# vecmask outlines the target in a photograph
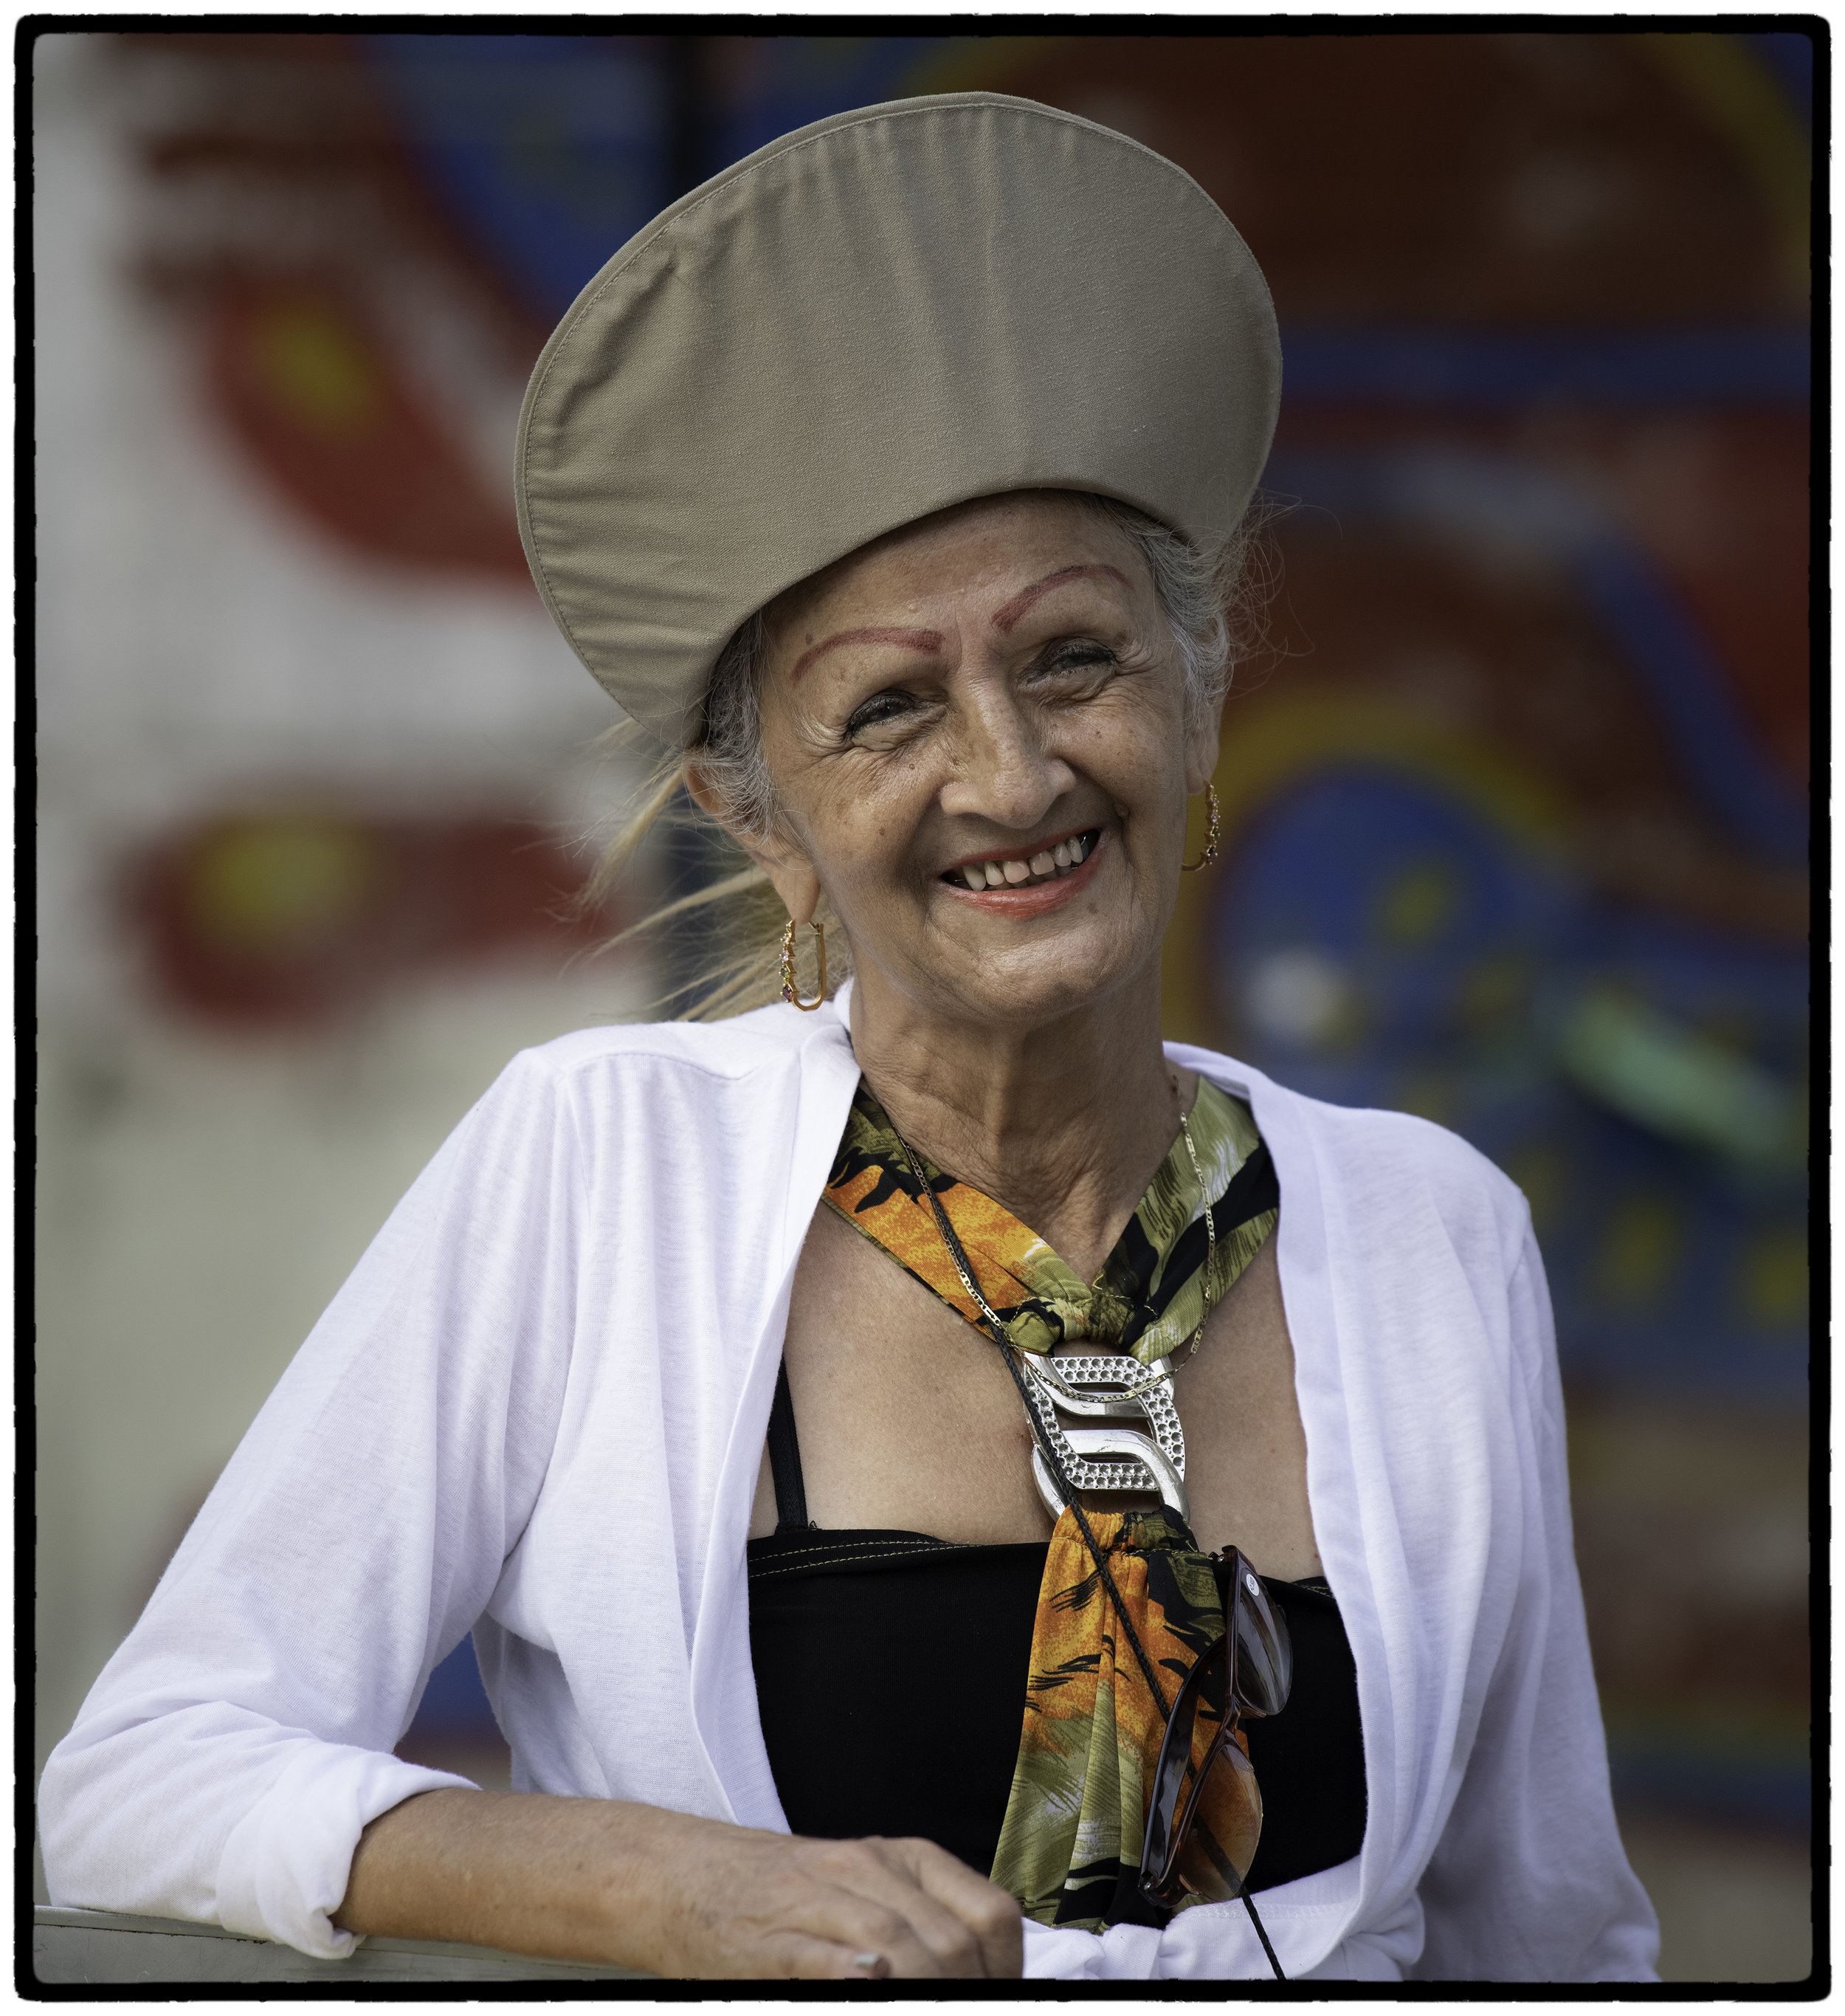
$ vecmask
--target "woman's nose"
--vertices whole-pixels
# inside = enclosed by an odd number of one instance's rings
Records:
[[[968,696],[962,707],[962,732],[958,740],[954,775],[941,792],[943,812],[986,818],[998,824],[1023,830],[1041,823],[1054,804],[1076,781],[1069,765],[1046,747],[1041,725],[1010,691],[983,690]]]

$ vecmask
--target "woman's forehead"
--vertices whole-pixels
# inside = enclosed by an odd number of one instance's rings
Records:
[[[1131,538],[1087,500],[1073,494],[1040,490],[976,499],[930,515],[877,538],[783,593],[765,612],[771,637],[778,639],[829,614],[856,606],[927,597],[988,594],[1000,602],[1034,588],[1049,573],[1110,576],[1131,591],[1146,582],[1145,565]]]

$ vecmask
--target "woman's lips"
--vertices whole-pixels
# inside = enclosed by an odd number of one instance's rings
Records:
[[[1072,899],[1095,876],[1097,862],[1106,850],[1108,837],[1106,830],[1099,833],[1081,865],[1056,879],[1025,886],[991,887],[978,893],[955,882],[942,878],[943,889],[960,902],[1015,920],[1034,917],[1055,909]]]

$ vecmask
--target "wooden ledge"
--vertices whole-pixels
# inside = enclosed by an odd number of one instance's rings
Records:
[[[541,1959],[459,1943],[375,1936],[366,1938],[347,1960],[317,1960],[288,1946],[192,1921],[76,1908],[38,1906],[33,1917],[33,1971],[38,1981],[48,1985],[68,1984],[313,1982],[334,1986],[373,1982],[618,1980],[651,1978],[617,1967]]]

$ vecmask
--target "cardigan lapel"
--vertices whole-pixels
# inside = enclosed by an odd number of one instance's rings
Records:
[[[807,1017],[783,1010],[793,1024],[790,1066],[798,1078],[794,1121],[783,1139],[765,1140],[753,1179],[772,1186],[784,1202],[778,1259],[761,1282],[754,1338],[727,1402],[733,1419],[721,1467],[690,1654],[692,1720],[718,1781],[738,1824],[787,1831],[761,1732],[750,1645],[746,1543],[777,1371],[781,1361],[794,1269],[836,1154],[859,1075],[845,1017],[850,981],[826,1006]]]
[[[1273,1160],[1281,1197],[1276,1256],[1285,1315],[1293,1352],[1297,1399],[1307,1442],[1308,1497],[1316,1543],[1350,1643],[1357,1676],[1365,1762],[1367,1821],[1350,1912],[1328,1917],[1322,1951],[1294,1960],[1303,1973],[1334,1949],[1384,1880],[1397,1830],[1394,1813],[1391,1734],[1395,1726],[1389,1663],[1376,1606],[1353,1473],[1354,1453],[1341,1370],[1342,1345],[1332,1288],[1325,1202],[1313,1140],[1301,1111],[1303,1100],[1252,1067],[1217,1053],[1186,1046],[1169,1045],[1168,1056],[1248,1100]]]

